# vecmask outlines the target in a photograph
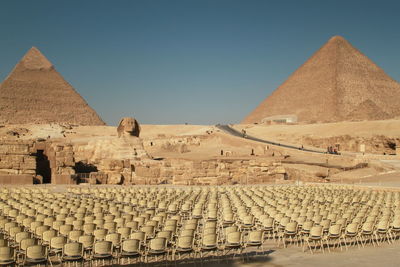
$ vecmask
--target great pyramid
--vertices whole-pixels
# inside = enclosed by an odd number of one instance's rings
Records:
[[[400,84],[391,78],[379,67],[342,37],[334,36],[324,45],[253,111],[244,119],[241,123],[253,123],[260,122],[267,117],[288,114],[296,114],[299,122],[311,123],[316,122],[333,122],[349,120],[372,120],[393,118],[400,115]]]
[[[97,114],[63,77],[57,72],[52,64],[37,48],[33,47],[26,54],[0,86],[0,124],[20,124],[31,123],[36,124],[59,123],[65,123],[79,125],[103,125],[105,124]]]

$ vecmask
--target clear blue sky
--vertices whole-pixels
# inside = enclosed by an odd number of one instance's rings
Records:
[[[141,0],[91,1],[87,0],[43,1],[39,0],[15,1],[2,0],[0,4],[0,80],[4,79],[28,49],[36,45],[64,76],[108,124],[115,125],[121,116],[134,116],[143,124],[171,124],[176,123],[207,124],[239,122],[333,35],[342,35],[387,72],[394,79],[400,81],[400,1],[337,0],[325,1],[318,0],[268,1],[244,0],[240,1],[210,0]]]

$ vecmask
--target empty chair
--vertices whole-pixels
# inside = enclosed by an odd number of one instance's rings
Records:
[[[330,252],[330,247],[332,246],[334,248],[338,246],[342,250],[341,240],[342,230],[342,226],[339,224],[334,224],[336,225],[331,225],[329,228],[328,233],[325,237],[325,241],[329,252]]]
[[[304,237],[305,241],[305,243],[303,246],[303,251],[305,251],[305,245],[306,243],[309,249],[312,254],[313,252],[311,245],[311,242],[313,242],[315,250],[316,249],[318,245],[323,253],[324,251],[323,244],[322,240],[323,228],[321,225],[317,225],[312,227],[308,236]]]
[[[151,257],[155,257],[156,261],[159,257],[163,257],[164,260],[168,259],[167,258],[168,253],[167,246],[167,242],[165,238],[157,237],[155,238],[150,240],[149,245],[147,251],[146,249],[145,258],[146,262],[149,262],[149,258]]]
[[[62,250],[64,246],[67,242],[67,240],[65,236],[57,236],[52,238],[51,238],[49,246],[50,250],[49,252],[55,255],[59,256],[62,252]]]
[[[104,229],[108,230],[108,233],[115,233],[117,228],[117,224],[114,222],[106,222],[103,226]]]
[[[26,253],[27,248],[29,247],[37,244],[37,240],[33,238],[24,238],[26,239],[22,239],[19,243],[19,248],[17,252],[18,256],[27,254]]]
[[[60,225],[59,230],[58,230],[60,235],[67,237],[72,230],[73,230],[73,226],[69,224],[64,224],[66,225]]]
[[[241,253],[244,247],[243,246],[242,233],[237,231],[233,231],[235,232],[231,232],[227,233],[225,242],[224,247],[225,254],[227,254],[231,251],[237,251]],[[233,255],[234,257],[236,253],[233,253]]]
[[[112,242],[113,246],[114,249],[118,249],[120,246],[121,239],[121,235],[118,233],[110,233],[105,236],[105,240],[108,241]]]
[[[157,233],[156,237],[158,237],[165,238],[168,245],[172,239],[172,232],[170,231],[161,231]]]
[[[81,230],[73,230],[68,233],[68,239],[73,242],[78,242],[79,238],[79,237],[83,235],[83,231]]]
[[[31,237],[31,234],[28,232],[20,232],[16,234],[15,237],[14,242],[15,240],[14,246],[19,246],[20,242],[24,239],[27,239]]]
[[[84,234],[88,235],[93,234],[96,229],[96,225],[92,223],[87,223],[89,224],[84,224],[82,227],[82,228],[84,232]]]
[[[135,232],[131,233],[130,238],[131,239],[136,239],[140,241],[141,243],[141,245],[145,245],[146,237],[146,233],[141,231],[137,232]]]
[[[200,246],[198,249],[199,253],[200,251],[201,259],[206,253],[210,253],[214,252],[218,250],[218,246],[217,235],[215,234],[206,234],[208,235],[203,235],[201,241]]]
[[[112,263],[113,253],[113,247],[112,242],[108,241],[99,241],[94,243],[93,248],[92,261],[96,261],[95,262],[100,260],[103,261],[103,266],[105,261],[106,260],[111,260],[111,264]]]
[[[248,233],[247,239],[245,243],[245,247],[257,247],[258,249],[262,248],[263,249],[264,236],[264,232],[260,230],[256,230]]]
[[[106,229],[98,229],[94,230],[93,234],[96,241],[101,241],[105,240],[106,235],[108,234],[108,230]]]
[[[140,228],[140,230],[146,234],[146,238],[149,239],[153,238],[155,235],[155,227],[151,225],[145,225]]]
[[[9,265],[11,266],[16,264],[16,255],[15,250],[11,247],[4,246],[0,246],[0,264],[1,266],[5,266]]]
[[[348,245],[355,245],[359,246],[358,233],[359,235],[358,225],[359,227],[358,223],[352,223],[348,225],[347,224],[343,238],[346,248],[347,249],[348,249]]]
[[[128,264],[130,264],[130,260],[131,258],[135,258],[139,261],[142,256],[141,251],[141,244],[140,240],[134,239],[126,239],[122,241],[120,249],[119,257],[119,261],[121,261],[121,259],[128,259]]]
[[[290,243],[293,243],[294,241],[298,242],[297,233],[298,235],[298,225],[296,221],[292,222],[290,222],[286,224],[282,237],[282,239],[284,247],[286,247],[286,246],[288,239]]]
[[[42,225],[37,227],[36,228],[34,233],[37,238],[41,239],[44,232],[51,229],[50,228],[50,227],[46,225]]]
[[[84,221],[82,220],[76,220],[72,222],[73,228],[75,230],[83,230]]]
[[[47,264],[48,258],[48,251],[46,247],[41,245],[32,245],[34,246],[29,246],[26,251],[24,259],[24,265],[28,263],[29,264],[39,264],[43,263]]]
[[[43,232],[41,238],[43,246],[44,245],[49,245],[52,238],[57,236],[57,231],[53,229],[51,229]]]
[[[94,236],[90,235],[83,235],[79,237],[78,242],[82,244],[83,246],[84,251],[87,252],[91,251],[94,243],[95,241]]]
[[[118,232],[121,236],[121,239],[129,239],[129,237],[132,231],[131,232],[131,228],[127,227],[122,227],[117,229],[117,234]]]
[[[125,227],[127,227],[131,228],[131,231],[137,231],[139,227],[139,225],[137,221],[130,221],[125,223]]]
[[[83,262],[84,258],[84,249],[82,244],[74,242],[75,243],[68,243],[64,244],[62,251],[62,255],[61,258],[62,262]]]
[[[193,255],[195,251],[194,250],[194,237],[191,235],[181,235],[183,236],[179,236],[176,242],[172,252],[172,257],[175,261],[176,257],[177,254],[180,260],[181,258],[181,256],[187,254],[185,255],[189,255],[189,257]]]

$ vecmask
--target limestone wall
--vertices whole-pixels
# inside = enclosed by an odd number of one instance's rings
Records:
[[[34,145],[33,141],[19,140],[0,140],[0,184],[23,184],[28,183],[32,184],[34,176],[36,173],[36,157],[32,154],[35,152]]]
[[[269,182],[273,182],[277,180],[283,180],[287,178],[285,169],[279,163],[266,160],[246,160],[232,159],[200,160],[185,160],[178,159],[174,160],[168,160],[157,162],[139,162],[135,169],[136,170],[132,178],[132,183],[137,184],[164,184],[187,185],[211,185],[234,184],[238,183],[243,184],[249,184]]]

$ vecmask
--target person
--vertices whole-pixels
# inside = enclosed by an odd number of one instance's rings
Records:
[[[246,130],[244,129],[242,129],[242,135],[244,139],[246,136]]]

